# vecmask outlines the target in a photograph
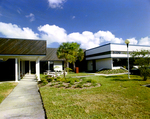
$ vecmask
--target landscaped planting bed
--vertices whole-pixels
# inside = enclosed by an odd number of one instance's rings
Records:
[[[96,80],[92,79],[89,77],[74,78],[68,77],[69,78],[57,77],[49,77],[45,76],[44,78],[44,75],[39,83],[39,86],[48,86],[58,88],[70,88],[74,89],[78,88],[82,89],[80,88],[88,88],[99,87],[100,85]]]

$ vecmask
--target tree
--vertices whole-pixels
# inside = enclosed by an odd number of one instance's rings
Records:
[[[84,51],[81,49],[79,44],[75,42],[72,42],[70,45],[71,52],[70,52],[72,56],[71,58],[73,58],[68,61],[71,63],[73,63],[73,69],[75,72],[75,63],[77,60],[82,61],[84,58]]]
[[[139,65],[140,75],[143,76],[143,80],[146,81],[148,76],[150,76],[150,68],[149,70],[150,62],[150,56],[149,58],[150,54],[150,51],[146,50],[143,50],[139,51],[135,51],[131,53],[131,54],[135,61],[134,63],[137,65]]]
[[[64,78],[65,76],[66,69],[68,66],[67,65],[71,56],[70,57],[69,50],[70,52],[69,47],[70,49],[70,43],[68,42],[66,43],[62,43],[59,47],[57,51],[57,57],[60,59],[64,59]]]
[[[78,60],[79,59],[80,61],[83,60],[84,56],[84,53],[82,49],[81,49],[79,44],[72,42],[73,43],[66,42],[68,43],[62,43],[59,47],[57,51],[57,57],[60,59],[64,59],[64,78],[65,76],[65,72],[67,67],[68,69],[68,62],[71,63],[73,63],[75,67],[75,63],[77,59]]]

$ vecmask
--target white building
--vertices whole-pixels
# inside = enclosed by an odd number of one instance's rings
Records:
[[[115,69],[125,66],[127,67],[127,48],[126,44],[122,45],[124,44],[116,44],[111,43],[107,44],[94,48],[87,50],[86,49],[85,55],[85,59],[87,62],[87,70],[90,71],[94,71],[102,69]],[[129,53],[134,51],[143,49],[146,50],[150,50],[150,46],[131,45],[129,43]],[[134,62],[130,61],[131,62],[133,63]],[[131,57],[130,55],[129,57]]]

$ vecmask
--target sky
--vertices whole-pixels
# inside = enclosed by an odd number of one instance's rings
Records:
[[[19,38],[24,39],[47,40],[47,47],[58,48],[61,43],[66,42],[75,42],[79,43],[81,48],[88,49],[92,48],[109,43],[114,43],[125,44],[124,41],[129,38],[130,44],[139,45],[150,45],[150,0],[0,0],[0,37],[5,38]]]

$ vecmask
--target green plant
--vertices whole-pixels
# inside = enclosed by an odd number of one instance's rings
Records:
[[[83,88],[83,85],[81,84],[79,84],[74,87],[76,88]]]
[[[48,84],[48,81],[44,78],[42,78],[40,82],[39,80],[39,84],[41,84],[41,86],[44,86]]]
[[[58,86],[58,88],[63,87],[65,87],[65,85],[61,84]]]
[[[65,88],[69,88],[73,85],[69,84],[67,84],[69,85]]]
[[[95,86],[94,87],[98,85],[97,83],[92,83],[91,86]]]
[[[72,80],[70,82],[71,85],[74,85],[74,82],[76,81]]]
[[[48,78],[47,79],[48,82],[51,82],[55,79],[52,77]]]
[[[57,82],[61,82],[62,80],[62,78],[61,77],[57,77],[56,80]]]

